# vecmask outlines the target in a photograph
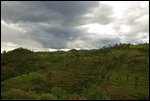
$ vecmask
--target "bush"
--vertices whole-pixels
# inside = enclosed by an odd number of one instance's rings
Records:
[[[89,100],[105,100],[106,98],[104,91],[103,91],[95,85],[92,85],[87,91],[86,98]]]
[[[36,99],[37,98],[37,94],[36,96],[35,92],[27,92],[23,91],[20,89],[12,89],[8,91],[1,94],[1,99],[10,100],[20,100],[24,99],[29,100]]]
[[[41,76],[37,75],[36,78],[32,78],[31,83],[32,81],[33,86],[30,87],[30,91],[31,90],[42,93],[43,92],[49,92],[49,90],[51,87],[51,85],[49,81],[47,80],[45,80],[47,79]]]
[[[45,94],[40,94],[42,95],[38,97],[38,100],[56,100],[57,99],[54,95],[47,93],[43,93]]]
[[[75,93],[76,94],[72,94],[69,96],[69,100],[86,100],[86,98],[85,97]]]
[[[48,93],[40,94],[42,95],[37,95],[35,92],[31,91],[27,92],[23,91],[20,89],[14,89],[14,88],[10,90],[1,94],[1,99],[4,100],[37,100],[35,99],[40,100],[56,100],[57,98],[53,95]]]
[[[58,99],[65,99],[66,95],[66,91],[63,90],[59,87],[54,87],[51,89],[51,93],[55,95],[55,97],[56,95]]]

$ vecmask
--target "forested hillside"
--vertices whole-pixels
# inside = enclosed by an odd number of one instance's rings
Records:
[[[1,55],[1,99],[34,99],[49,100],[54,99],[58,100],[61,99],[72,100],[76,100],[80,99],[87,100],[100,99],[107,100],[111,99],[116,100],[149,100],[149,46],[148,42],[143,44],[134,45],[130,44],[117,44],[113,46],[103,47],[102,49],[84,50],[77,50],[73,49],[66,52],[62,51],[50,52],[34,52],[27,49],[20,48],[7,52],[3,52]]]

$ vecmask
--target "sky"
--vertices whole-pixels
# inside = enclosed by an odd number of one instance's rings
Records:
[[[104,46],[117,44],[122,43],[128,43],[135,44],[149,42],[149,1],[1,1],[1,52],[4,50],[8,51],[16,48],[21,47],[31,49],[35,51],[54,51],[58,50],[81,49],[95,49],[100,48]]]

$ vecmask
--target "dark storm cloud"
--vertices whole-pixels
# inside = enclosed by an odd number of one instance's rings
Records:
[[[86,14],[80,17],[80,19],[78,19],[77,18],[76,23],[80,25],[84,25],[94,23],[98,23],[104,25],[111,23],[115,20],[117,20],[113,17],[114,11],[113,13],[113,8],[111,6],[104,4],[100,4],[98,5],[100,6],[96,7],[87,13],[87,14],[91,14],[93,16],[86,16]]]
[[[83,34],[83,30],[81,28],[77,28],[76,21],[80,21],[80,17],[97,6],[98,6],[98,2],[94,1],[88,2],[81,1],[77,2],[73,1],[73,2],[68,1],[64,2],[52,1],[47,1],[41,2],[39,1],[35,2],[19,1],[21,2],[15,1],[17,2],[9,2],[5,4],[2,9],[2,20],[3,20],[7,23],[12,24],[10,23],[17,24],[18,24],[18,27],[22,28],[26,30],[27,30],[27,34],[31,39],[35,40],[40,43],[41,43],[44,48],[66,48],[66,43],[69,41],[75,40],[76,38],[82,34]],[[26,37],[23,34],[22,37]]]
[[[2,19],[7,21],[15,23],[22,22],[32,22],[36,23],[41,22],[53,23],[57,23],[57,22],[62,24],[71,23],[67,21],[73,21],[78,18],[79,18],[84,14],[91,10],[95,7],[99,5],[98,4],[96,1],[84,2],[86,1],[77,1],[79,2],[73,1],[62,1],[64,2],[56,1],[34,1],[30,2],[26,1],[15,1],[17,2],[12,2],[5,4],[5,5],[2,10]]]
[[[84,34],[84,30],[79,28],[68,26],[52,26],[48,28],[47,29],[45,25],[45,27],[40,25],[39,26],[34,28],[33,31],[32,31],[28,34],[30,35],[32,39],[36,40],[42,44],[44,48],[49,48],[49,47],[57,49],[60,48],[67,48],[66,45],[67,42],[75,40],[75,39]]]

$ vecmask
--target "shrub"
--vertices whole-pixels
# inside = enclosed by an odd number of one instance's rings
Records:
[[[79,95],[75,93],[76,94],[72,94],[69,96],[69,100],[85,100],[87,99],[83,96]]]
[[[10,90],[1,94],[1,99],[10,100],[19,100],[26,99],[30,100],[38,98],[37,97],[37,95],[33,92],[27,92],[23,91],[20,89],[14,89],[14,88]]]
[[[38,98],[38,100],[56,100],[57,99],[54,95],[47,93],[43,93],[45,94],[41,94]]]
[[[54,87],[51,89],[51,93],[55,95],[55,97],[56,95],[58,99],[65,99],[66,95],[66,91],[63,90],[59,87]]]
[[[95,85],[92,85],[87,91],[86,99],[87,98],[89,100],[105,100],[106,98],[104,91],[103,91]]]

